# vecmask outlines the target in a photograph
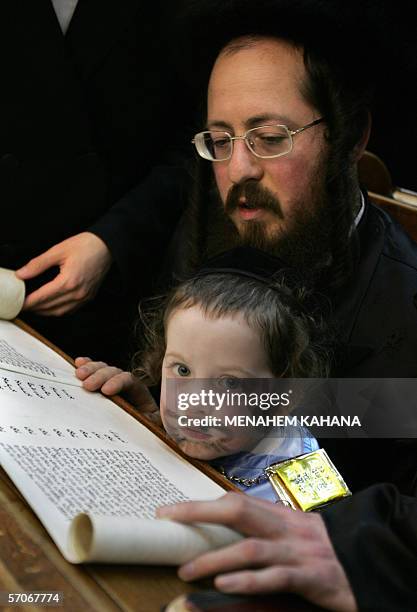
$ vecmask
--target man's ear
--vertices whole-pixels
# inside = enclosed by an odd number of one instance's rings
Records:
[[[355,146],[353,150],[353,157],[355,162],[359,161],[363,154],[369,141],[372,123],[372,117],[370,112],[368,110],[367,115],[367,119],[362,135],[360,139]]]

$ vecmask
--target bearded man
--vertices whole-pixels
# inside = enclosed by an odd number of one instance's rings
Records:
[[[180,277],[198,268],[209,257],[231,247],[248,244],[271,252],[299,270],[305,280],[328,296],[339,331],[343,358],[334,366],[339,375],[365,377],[415,377],[417,373],[417,247],[386,214],[369,203],[358,182],[356,165],[366,145],[370,129],[370,87],[364,64],[358,44],[359,23],[347,28],[349,36],[342,38],[337,20],[330,23],[323,14],[324,3],[277,0],[210,2],[204,16],[201,1],[195,4],[202,28],[191,27],[194,58],[199,48],[214,50],[208,90],[206,124],[192,140],[202,161],[195,178],[196,193],[177,235],[170,265],[174,262],[174,276]],[[216,573],[215,587],[230,593],[294,592],[331,611],[416,609],[417,489],[415,440],[382,440],[350,439],[322,442],[355,495],[319,513],[300,513],[245,495],[229,494],[217,501],[183,503],[160,510],[160,515],[184,522],[211,522],[227,524],[249,537],[240,543],[201,556],[180,569],[180,576],[188,581]]]
[[[264,2],[255,16],[248,3],[239,2],[234,21],[225,8],[217,14],[213,7],[209,8],[210,19],[200,14],[200,22],[210,23],[209,42],[198,33],[200,47],[209,46],[215,59],[209,79],[205,127],[192,139],[201,161],[197,169],[193,201],[177,235],[175,274],[180,276],[199,267],[207,257],[242,243],[257,247],[276,255],[300,271],[305,281],[309,281],[330,299],[341,346],[340,357],[332,373],[348,377],[415,377],[417,373],[417,246],[389,216],[369,202],[358,181],[357,163],[369,139],[372,88],[367,71],[358,65],[360,48],[355,54],[339,31],[312,6],[310,14],[285,4]]]
[[[198,268],[207,258],[234,246],[248,244],[271,252],[299,270],[305,279],[328,296],[339,332],[341,356],[333,371],[345,377],[413,377],[417,376],[417,247],[391,218],[369,202],[358,181],[356,165],[369,139],[371,87],[357,43],[359,24],[349,29],[349,36],[343,39],[335,21],[328,24],[314,1],[306,12],[299,12],[300,3],[229,2],[224,10],[212,2],[207,15],[199,15],[208,36],[200,29],[195,39],[201,47],[217,47],[208,85],[206,125],[192,140],[202,161],[198,170],[195,196],[177,236],[176,277]],[[202,556],[179,570],[186,581],[217,573],[216,588],[233,593],[292,591],[329,610],[386,609],[415,609],[417,598],[414,580],[417,543],[416,440],[323,440],[324,445],[354,492],[378,482],[391,482],[410,497],[401,496],[392,485],[370,487],[320,514],[304,515],[232,493],[215,502],[189,502],[160,510],[160,515],[185,522],[211,521],[231,526],[248,536],[245,542]]]

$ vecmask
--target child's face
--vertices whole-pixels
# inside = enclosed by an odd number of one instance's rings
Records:
[[[206,460],[252,448],[260,439],[260,433],[254,428],[226,428],[216,427],[206,428],[180,427],[177,420],[180,415],[190,416],[190,410],[179,412],[176,406],[166,406],[166,381],[170,378],[185,379],[210,379],[269,378],[273,377],[261,339],[260,334],[250,327],[240,314],[218,318],[206,316],[198,305],[188,308],[175,310],[168,320],[166,333],[167,346],[162,366],[161,415],[165,429],[177,442],[183,451],[193,457]],[[191,413],[196,416],[197,408]]]

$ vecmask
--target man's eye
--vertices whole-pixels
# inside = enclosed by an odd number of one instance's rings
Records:
[[[229,142],[229,139],[223,138],[221,139],[214,139],[213,141],[213,145],[216,149],[220,148],[224,148],[228,146]]]
[[[185,377],[189,376],[191,374],[190,370],[186,365],[182,364],[175,364],[173,370],[174,368],[174,371],[178,376]]]
[[[277,135],[262,135],[258,137],[262,143],[262,144],[272,146],[281,144],[284,139],[285,139],[285,136]]]

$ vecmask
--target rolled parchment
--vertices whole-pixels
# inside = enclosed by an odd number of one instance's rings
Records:
[[[25,282],[17,278],[14,271],[0,267],[0,319],[10,320],[16,317],[22,309],[25,297]]]
[[[63,552],[67,559],[73,563],[94,562],[121,563],[137,563],[153,565],[179,565],[209,551],[236,543],[242,539],[242,535],[221,525],[199,523],[191,525],[182,524],[169,520],[143,519],[132,517],[97,516],[81,513],[72,519],[68,533],[67,550]]]

